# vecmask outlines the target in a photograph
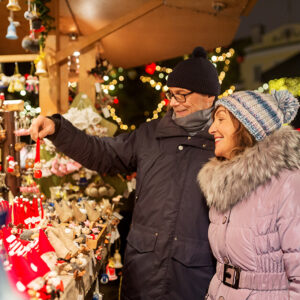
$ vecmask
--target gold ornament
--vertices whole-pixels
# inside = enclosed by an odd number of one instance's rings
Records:
[[[6,7],[8,7],[6,8],[12,11],[20,11],[21,9],[20,4],[19,6],[18,0],[9,0],[9,2]]]

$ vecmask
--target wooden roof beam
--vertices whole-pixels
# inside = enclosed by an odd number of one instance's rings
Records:
[[[151,0],[141,6],[135,10],[119,18],[113,22],[102,28],[96,32],[88,36],[81,38],[80,42],[77,42],[70,46],[60,51],[56,55],[56,60],[50,65],[62,63],[69,56],[75,51],[79,51],[81,52],[106,36],[110,34],[128,24],[148,13],[156,9],[164,4],[164,0]]]

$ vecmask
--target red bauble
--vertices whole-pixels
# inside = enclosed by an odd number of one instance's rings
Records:
[[[42,171],[40,170],[35,170],[34,173],[34,178],[38,179],[42,177]]]

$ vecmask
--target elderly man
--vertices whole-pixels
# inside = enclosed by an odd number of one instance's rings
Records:
[[[136,199],[131,228],[127,238],[127,243],[123,273],[122,300],[178,299],[191,300],[204,298],[211,278],[215,271],[215,263],[208,243],[208,211],[204,198],[196,180],[197,174],[203,165],[214,153],[214,140],[208,133],[214,101],[220,90],[218,76],[215,68],[209,61],[203,48],[197,47],[190,58],[178,64],[168,78],[167,84],[169,88],[167,96],[170,101],[170,109],[163,118],[142,124],[135,132],[121,134],[113,138],[100,138],[87,135],[73,126],[59,114],[48,117],[39,116],[33,123],[30,130],[33,139],[48,137],[59,150],[88,168],[103,173],[130,172],[137,171],[137,180]]]

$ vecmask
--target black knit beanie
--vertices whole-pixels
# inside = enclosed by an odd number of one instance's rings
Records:
[[[212,63],[207,59],[207,55],[205,50],[201,47],[196,47],[193,52],[191,58],[190,58],[179,63],[169,75],[168,77],[167,84],[168,87],[177,87],[187,89],[191,91],[203,94],[214,96],[218,96],[220,92],[220,86],[218,76],[216,69]]]

